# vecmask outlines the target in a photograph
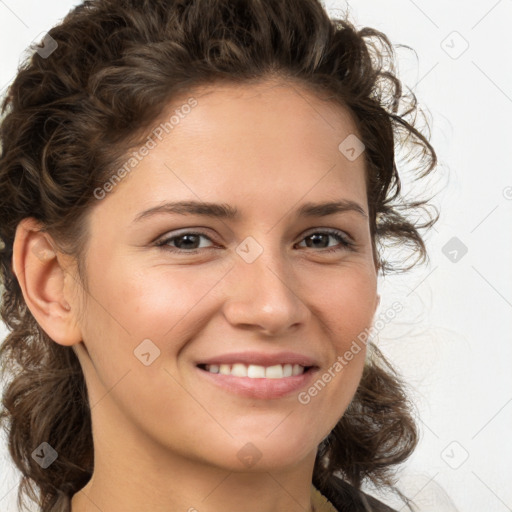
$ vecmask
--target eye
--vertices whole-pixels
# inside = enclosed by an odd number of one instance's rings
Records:
[[[336,230],[326,229],[321,231],[312,232],[302,239],[306,244],[307,248],[315,248],[320,249],[322,253],[346,250],[354,250],[354,243],[343,232]],[[198,252],[202,249],[211,249],[215,247],[201,245],[201,238],[212,242],[211,238],[205,234],[200,232],[190,231],[168,237],[156,242],[155,245],[161,248],[172,252],[194,254]],[[333,247],[329,247],[329,238],[337,240],[338,244]]]
[[[333,252],[343,250],[353,250],[354,244],[343,232],[336,230],[325,229],[327,230],[317,231],[309,234],[302,240],[306,241],[306,246],[309,248],[313,247],[314,248],[325,249],[321,252]],[[329,248],[329,238],[334,239],[338,241],[338,246],[336,246]],[[321,247],[314,245],[318,243]]]
[[[212,241],[209,237],[202,233],[198,232],[186,232],[181,234],[166,238],[156,243],[157,246],[175,252],[180,252],[195,253],[199,249],[204,249],[205,247],[200,245],[200,239],[203,238]],[[205,248],[211,248],[210,246]]]

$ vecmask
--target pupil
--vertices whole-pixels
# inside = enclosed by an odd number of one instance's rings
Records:
[[[324,234],[313,234],[315,235],[311,235],[307,238],[310,240],[314,239],[318,240],[319,237],[323,237],[327,243],[327,241],[328,235]],[[311,247],[311,244],[307,243],[308,247]],[[327,245],[324,245],[324,247],[327,247]]]
[[[194,246],[194,247],[189,246],[191,242],[193,244],[191,245],[197,244],[198,237],[199,236],[191,234],[193,235],[183,235],[178,238],[177,241],[178,248],[182,248],[183,242],[181,241],[185,240],[185,248],[198,248]],[[188,239],[188,243],[186,242]]]

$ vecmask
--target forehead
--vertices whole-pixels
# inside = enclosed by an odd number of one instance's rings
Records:
[[[179,124],[155,146],[113,195],[133,208],[139,203],[149,204],[172,200],[199,200],[232,203],[235,197],[241,200],[237,206],[242,211],[254,204],[278,214],[276,207],[295,204],[303,197],[303,202],[348,199],[365,204],[366,198],[364,156],[350,161],[340,150],[340,144],[347,138],[356,134],[355,124],[349,111],[340,105],[317,98],[311,91],[294,84],[282,83],[263,83],[247,85],[224,84],[198,88],[169,104],[155,124],[168,120],[192,96],[198,104],[181,117]]]
[[[302,84],[272,80],[255,84],[221,84],[199,87],[193,92],[199,106],[194,111],[194,115],[184,123],[182,131],[185,136],[187,129],[205,138],[209,136],[221,141],[223,134],[240,143],[245,134],[260,137],[260,142],[265,141],[277,143],[284,140],[290,145],[293,141],[317,144],[317,149],[337,149],[336,140],[358,132],[350,109],[332,100],[321,99],[310,87],[305,88]],[[181,102],[175,100],[169,108],[171,110]],[[210,130],[214,125],[217,129],[214,133]],[[324,141],[323,147],[318,147],[320,141]]]
[[[211,173],[222,170],[222,174],[227,176],[230,168],[236,168],[237,174],[250,180],[252,175],[257,183],[262,177],[275,180],[306,177],[305,168],[310,168],[311,172],[326,171],[334,165],[337,171],[331,174],[344,174],[347,179],[351,175],[364,173],[364,155],[354,161],[347,158],[339,146],[348,138],[359,137],[352,113],[348,109],[333,101],[321,99],[310,90],[294,83],[270,81],[256,84],[222,84],[199,88],[191,93],[198,105],[182,121],[163,146],[168,147],[167,155],[171,161],[183,168],[199,167]],[[181,103],[177,99],[164,113],[163,118],[168,117]]]

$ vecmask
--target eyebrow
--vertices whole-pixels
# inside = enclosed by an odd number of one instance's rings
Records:
[[[218,203],[191,201],[180,201],[178,202],[168,202],[144,211],[137,215],[133,222],[138,222],[149,217],[159,214],[199,215],[202,216],[236,221],[241,219],[241,213],[237,208],[225,203]],[[302,205],[296,212],[297,218],[318,217],[323,217],[339,213],[351,212],[355,212],[367,219],[368,215],[362,206],[356,202],[343,199],[343,200],[319,203],[315,203],[309,202]]]

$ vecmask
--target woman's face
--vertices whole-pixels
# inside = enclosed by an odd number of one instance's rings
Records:
[[[353,350],[351,361],[344,356],[362,331],[371,326],[377,303],[377,279],[370,237],[363,156],[355,157],[360,148],[354,146],[355,128],[347,112],[296,87],[268,85],[214,87],[193,95],[198,104],[165,134],[132,171],[94,206],[89,216],[90,239],[85,256],[88,290],[81,305],[84,314],[78,319],[86,351],[78,347],[90,395],[95,435],[106,443],[145,446],[144,452],[159,457],[180,456],[232,470],[285,467],[313,459],[318,445],[340,419],[356,391],[364,366],[365,349]],[[344,201],[358,206],[337,210],[311,206]],[[186,99],[174,103],[161,119],[168,120]],[[175,202],[195,203],[179,207],[171,206]],[[239,212],[236,216],[225,215],[226,210]]]

